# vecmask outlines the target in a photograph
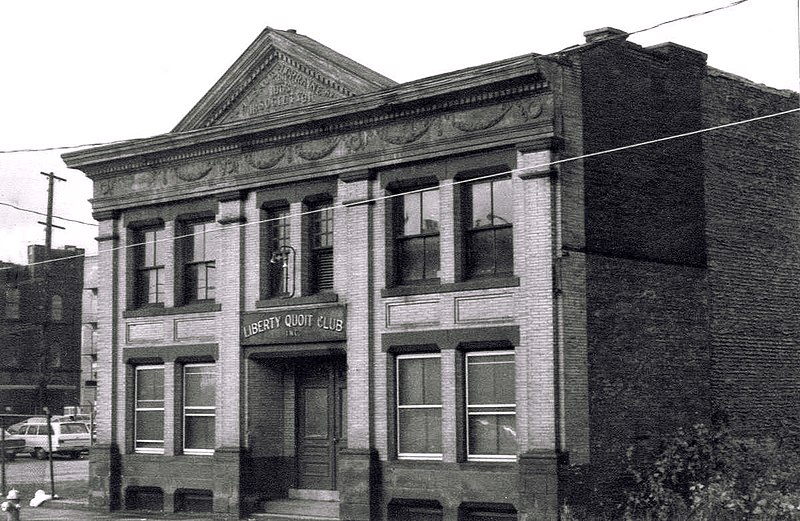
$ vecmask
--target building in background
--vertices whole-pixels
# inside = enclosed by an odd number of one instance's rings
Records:
[[[97,508],[208,511],[232,520],[259,510],[290,518],[298,513],[345,519],[556,519],[560,502],[576,491],[575,474],[590,482],[617,477],[629,447],[645,447],[676,429],[724,413],[741,433],[773,432],[797,412],[800,263],[798,118],[785,116],[699,131],[795,108],[798,94],[764,87],[707,66],[705,54],[671,43],[645,48],[626,41],[623,32],[607,28],[586,33],[586,43],[553,56],[526,55],[399,85],[294,31],[265,30],[172,132],[161,136],[64,154],[65,161],[94,180],[93,208],[100,225],[98,267],[98,443],[91,453],[90,499]]]
[[[97,326],[98,278],[97,273],[98,269],[96,257],[87,257],[84,262],[84,271],[82,296],[81,353],[81,385],[79,406],[84,414],[92,414],[96,405],[97,367]]]
[[[2,264],[0,271],[0,293],[2,312],[0,319],[0,402],[3,412],[17,414],[43,414],[46,406],[54,414],[60,414],[65,406],[73,406],[80,397],[81,319],[81,291],[83,283],[84,250],[69,246],[48,251],[41,245],[30,245],[28,249],[28,265]]]

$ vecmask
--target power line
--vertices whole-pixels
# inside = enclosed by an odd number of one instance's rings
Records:
[[[693,13],[658,23],[652,26],[617,35],[592,43],[592,45],[601,45],[617,39],[625,39],[631,35],[643,33],[673,23],[710,14],[735,7],[750,0],[737,0],[729,4],[699,12]],[[103,142],[90,143],[78,145],[48,147],[44,148],[33,148],[6,150],[0,150],[0,154],[26,153],[76,149],[80,148],[121,144],[130,144],[149,140],[164,135],[160,134],[142,138],[135,138]],[[537,59],[557,56],[569,51],[582,47],[587,44],[580,44],[562,50],[549,53],[535,55]],[[207,130],[205,129],[197,129],[182,132],[170,133],[174,136],[186,135]],[[222,129],[240,124],[240,122],[231,122],[217,125],[213,127]]]
[[[561,159],[539,164],[532,168],[520,168],[486,175],[480,177],[454,181],[453,185],[472,182],[513,174],[525,173],[535,169],[567,163],[584,159],[642,147],[737,126],[800,112],[800,107],[793,109],[705,128],[646,141]],[[340,204],[328,207],[291,214],[285,216],[265,219],[236,225],[242,227],[267,223],[289,218],[298,218],[331,209],[344,209],[350,205]],[[359,204],[366,204],[391,199],[412,193],[423,191],[423,189],[399,193],[382,195],[374,198],[359,201]],[[103,250],[98,253],[107,253],[140,246],[145,243],[138,243],[119,246]],[[29,264],[29,266],[37,265],[84,256],[83,254]],[[163,239],[155,242],[165,242],[195,236],[192,233]],[[10,269],[12,267],[0,268],[0,271]],[[222,230],[217,228],[216,233]]]
[[[729,4],[708,10],[687,15],[656,24],[652,26],[628,33],[628,35],[637,34],[655,29],[671,23],[682,21],[689,19],[706,15],[719,11],[731,8],[746,2],[750,0],[738,0]]]
[[[8,203],[4,202],[0,202],[0,205],[7,206],[19,211],[26,212],[38,215],[44,216],[48,215],[46,213],[24,208]],[[55,215],[51,217],[62,220],[90,226],[98,226],[98,223],[89,223],[74,219],[62,217]]]

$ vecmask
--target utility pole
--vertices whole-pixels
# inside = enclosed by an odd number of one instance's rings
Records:
[[[56,176],[52,172],[48,173],[42,172],[40,173],[48,178],[48,201],[46,218],[46,222],[39,221],[39,224],[44,224],[46,229],[45,250],[46,259],[49,259],[52,245],[52,228],[55,227],[63,230],[65,228],[60,226],[52,224],[53,212],[54,184],[55,179],[66,182],[66,179]]]

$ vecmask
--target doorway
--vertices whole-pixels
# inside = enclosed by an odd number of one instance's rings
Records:
[[[337,454],[339,447],[346,447],[346,366],[342,358],[301,358],[296,365],[296,405],[297,483],[298,489],[336,490],[336,474]]]

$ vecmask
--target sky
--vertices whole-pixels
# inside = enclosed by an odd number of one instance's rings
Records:
[[[25,263],[27,245],[45,243],[44,216],[47,206],[47,171],[67,180],[54,182],[54,213],[54,223],[67,229],[53,229],[53,246],[74,245],[95,255],[97,230],[91,215],[92,183],[78,170],[67,169],[60,157],[68,149],[42,150],[153,136],[170,132],[266,27],[295,30],[400,83],[529,53],[549,53],[584,42],[583,32],[608,26],[632,32],[695,13],[732,5],[736,0],[676,0],[656,2],[637,0],[544,0],[473,2],[466,0],[407,0],[392,2],[357,0],[232,0],[214,2],[199,0],[10,0],[0,3],[0,260]],[[669,41],[706,52],[709,65],[772,87],[798,91],[799,0],[747,0],[737,5],[630,36],[632,42],[647,46]]]

